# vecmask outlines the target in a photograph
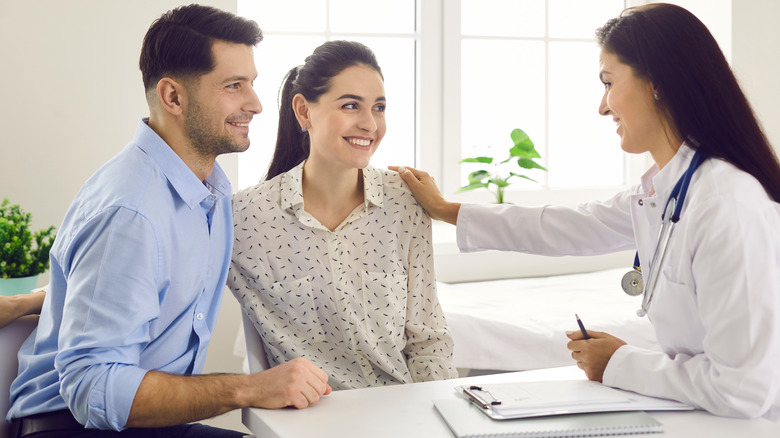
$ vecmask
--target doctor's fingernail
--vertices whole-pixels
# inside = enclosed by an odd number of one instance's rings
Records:
[[[575,333],[574,331],[566,331],[566,333],[565,331],[566,335],[571,335]]]
[[[398,168],[398,172],[400,173],[404,173],[406,170],[406,168],[402,166],[399,166]]]

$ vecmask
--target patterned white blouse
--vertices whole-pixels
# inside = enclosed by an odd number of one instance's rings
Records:
[[[297,357],[306,357],[330,375],[329,383],[335,390],[452,378],[458,377],[452,361],[453,343],[436,294],[431,237],[431,222],[396,173],[369,167],[363,170],[365,200],[334,231],[330,231],[303,209],[302,163],[290,171],[233,195],[235,241],[228,285],[261,335],[269,362],[272,366]]]

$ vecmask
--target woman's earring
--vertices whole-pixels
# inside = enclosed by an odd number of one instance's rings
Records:
[[[304,125],[302,126],[301,127],[301,132],[303,133],[307,131],[307,127]]]
[[[660,97],[658,93],[657,92],[653,94],[654,99],[656,100],[660,100]]]

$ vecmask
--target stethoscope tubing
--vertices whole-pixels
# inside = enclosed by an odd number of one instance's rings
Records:
[[[654,252],[647,271],[648,281],[640,285],[643,297],[641,307],[636,313],[640,318],[646,315],[652,301],[660,273],[660,268],[663,264],[674,225],[680,220],[681,212],[693,174],[706,158],[700,151],[696,151],[688,168],[673,188],[662,213],[662,222]],[[636,286],[630,291],[624,278],[622,285],[625,292],[630,295],[637,295]],[[634,271],[641,272],[638,251],[634,263]],[[671,214],[667,215],[671,203]],[[633,271],[626,275],[632,275]]]

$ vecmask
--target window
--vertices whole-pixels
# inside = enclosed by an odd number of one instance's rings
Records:
[[[508,188],[509,201],[522,203],[557,202],[569,203],[601,194],[598,188],[610,193],[634,176],[627,157],[622,153],[612,120],[597,113],[604,87],[598,81],[598,50],[593,32],[608,19],[619,14],[624,7],[624,0],[547,0],[525,1],[501,0],[462,0],[459,8],[445,9],[444,27],[445,55],[445,71],[458,71],[461,78],[449,81],[445,94],[446,144],[459,144],[459,150],[446,150],[445,163],[456,162],[464,156],[502,156],[511,144],[509,134],[514,127],[524,129],[536,144],[548,172],[532,171],[527,174],[539,182],[521,181]],[[465,176],[473,169],[466,163],[455,169],[445,164],[442,170],[444,192],[453,192],[465,182]],[[485,193],[471,192],[462,196],[463,200],[480,202],[490,200]]]

